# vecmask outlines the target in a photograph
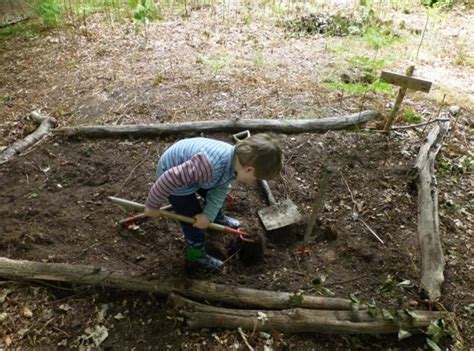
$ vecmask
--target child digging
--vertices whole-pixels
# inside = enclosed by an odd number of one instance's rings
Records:
[[[266,134],[256,134],[244,140],[240,141],[234,146],[225,142],[201,137],[185,139],[174,144],[165,151],[158,162],[156,175],[157,179],[149,191],[145,206],[145,215],[152,217],[160,216],[159,208],[168,200],[175,212],[187,216],[194,217],[194,224],[181,223],[186,243],[185,255],[186,261],[211,270],[220,268],[224,262],[207,254],[205,230],[211,222],[235,228],[241,227],[239,221],[224,214],[223,205],[234,180],[248,185],[259,179],[268,180],[277,176],[281,172],[283,155],[280,147],[274,139]],[[203,209],[196,195],[200,195],[204,201]]]

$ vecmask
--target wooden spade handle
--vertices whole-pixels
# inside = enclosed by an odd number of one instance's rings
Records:
[[[194,224],[195,220],[194,218],[178,214],[163,209],[169,207],[167,206],[160,209],[160,213],[165,217],[186,223]],[[109,199],[113,202],[119,205],[141,211],[145,210],[145,205],[135,202],[120,198],[109,196]],[[229,229],[233,229],[216,223],[215,223],[210,223],[209,229],[216,230],[222,232],[231,233],[236,234]]]

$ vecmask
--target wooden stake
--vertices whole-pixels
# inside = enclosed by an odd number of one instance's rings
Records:
[[[327,187],[329,181],[330,171],[325,167],[322,172],[322,178],[320,183],[319,190],[315,198],[312,208],[312,212],[305,232],[303,242],[305,246],[309,243],[317,219],[323,207],[326,193]]]
[[[395,104],[390,114],[384,127],[384,132],[388,133],[394,121],[405,95],[408,88],[406,87],[401,86],[399,89],[396,99]],[[413,75],[415,67],[412,65],[410,66],[409,66],[406,72],[406,76],[410,77]]]

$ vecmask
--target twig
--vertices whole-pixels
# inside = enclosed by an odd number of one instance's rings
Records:
[[[362,222],[364,224],[371,234],[373,234],[377,239],[377,240],[383,244],[384,244],[384,241],[374,232],[376,231],[374,231],[360,218],[358,218],[360,222]]]
[[[224,266],[224,264],[225,264],[238,254],[241,250],[241,248],[239,248],[239,249],[225,260],[222,262],[222,266]]]
[[[363,223],[372,235],[374,235],[383,245],[384,243],[384,242],[365,222],[360,217],[359,219],[356,209],[356,202],[353,195],[351,190],[342,172],[340,172],[343,180],[350,194],[353,204],[352,216],[353,220],[357,219]]]
[[[118,119],[114,122],[111,124],[117,125],[125,115],[127,111],[129,106],[132,102],[136,102],[136,96],[135,96],[132,98],[123,106],[122,111],[123,111],[120,115]]]
[[[50,319],[45,323],[44,324],[38,331],[38,335],[42,335],[41,334],[48,325],[52,322],[53,322],[55,317],[54,317]]]
[[[54,325],[50,327],[55,330],[64,334],[65,336],[70,337],[71,337],[71,334],[67,333],[67,332],[61,329],[56,326],[55,327]]]
[[[248,348],[251,351],[255,350],[254,349],[248,342],[247,338],[243,331],[241,327],[238,327],[238,331],[243,340],[245,344]]]
[[[298,257],[296,254],[294,255],[297,267],[300,270],[295,273],[303,274],[301,275],[305,276],[306,276],[306,275],[301,268],[301,266],[300,266]]]
[[[439,108],[438,111],[437,118],[435,119],[439,120],[439,117],[441,113],[442,107],[443,107],[446,95],[447,94],[444,94]],[[425,133],[426,127],[426,125],[422,132],[423,133]],[[429,122],[431,121],[431,117],[428,121]]]
[[[144,159],[139,162],[132,170],[121,186],[117,193],[114,195],[116,196],[120,194],[124,187],[129,181],[133,174],[136,170],[139,167],[146,161],[149,159],[150,155],[147,155]],[[149,151],[145,152],[148,153],[148,152]]]
[[[57,286],[53,284],[49,284],[43,281],[39,280],[37,280],[33,279],[32,282],[49,287],[50,288],[58,289],[61,290],[72,291],[76,290],[73,288],[69,288]]]
[[[318,217],[323,207],[325,199],[327,187],[329,181],[330,171],[326,168],[322,168],[322,177],[321,181],[319,185],[319,190],[315,197],[314,204],[313,202],[312,210],[304,236],[304,245],[307,245],[309,242]]]
[[[429,20],[429,12],[427,12],[427,16],[424,28],[423,30],[421,39],[417,49],[416,58],[414,59],[418,60],[418,58],[419,52],[423,42],[425,35]]]
[[[350,194],[353,205],[352,213],[352,217],[353,219],[357,218],[356,206],[356,202],[354,198],[353,194],[342,172],[340,172],[342,178]]]
[[[396,126],[391,128],[392,130],[397,129],[395,130],[407,129],[416,128],[421,126],[425,126],[439,121],[442,122],[449,121],[449,119],[447,118],[435,118],[437,119],[430,120],[427,122],[422,123],[413,125],[403,126]]]

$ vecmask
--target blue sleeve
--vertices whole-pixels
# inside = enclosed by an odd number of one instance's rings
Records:
[[[211,222],[214,221],[219,211],[223,206],[226,199],[227,195],[230,191],[231,187],[231,182],[224,184],[215,188],[211,189],[207,192],[206,199],[206,205],[204,208],[203,213],[209,218]]]

